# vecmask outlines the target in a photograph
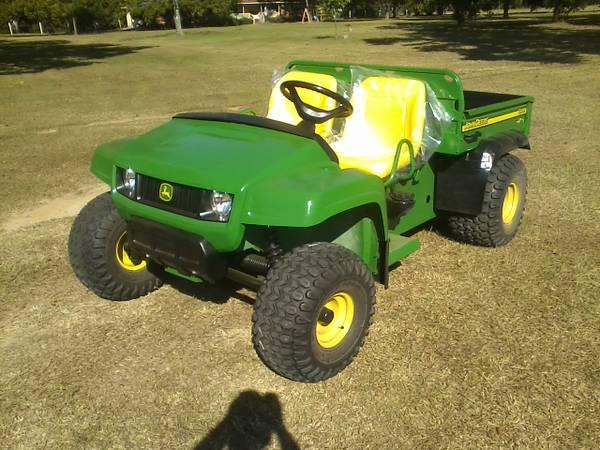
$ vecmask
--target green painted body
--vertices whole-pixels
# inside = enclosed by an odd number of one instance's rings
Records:
[[[316,140],[265,128],[234,123],[177,118],[141,136],[118,141],[98,147],[93,157],[91,171],[112,188],[114,204],[125,220],[138,217],[201,236],[210,242],[218,252],[233,253],[252,248],[262,251],[266,245],[265,230],[275,230],[284,249],[310,242],[325,241],[338,243],[354,251],[376,275],[381,271],[383,260],[392,265],[418,249],[418,240],[402,237],[437,216],[434,206],[435,174],[428,162],[424,164],[410,180],[396,183],[392,190],[413,193],[416,203],[392,230],[388,228],[384,179],[353,169],[342,170],[330,159]],[[445,130],[438,152],[449,155],[461,155],[477,147],[478,142],[466,143],[462,127],[474,120],[527,108],[527,114],[478,129],[483,139],[509,129],[529,134],[532,98],[526,97],[465,112],[462,85],[457,75],[451,71],[377,66],[365,66],[378,70],[389,71],[426,82],[453,120]],[[227,223],[213,222],[186,217],[138,203],[116,192],[115,185],[116,167],[131,168],[141,174],[179,184],[233,194],[234,198],[231,215]],[[350,83],[350,65],[334,63],[296,61],[289,64],[288,68],[331,74],[341,80]],[[390,243],[389,255],[381,255],[382,242]]]

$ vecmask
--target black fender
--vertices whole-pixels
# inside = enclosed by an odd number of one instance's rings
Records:
[[[481,213],[486,184],[490,170],[497,160],[511,151],[517,149],[530,149],[529,139],[522,132],[516,131],[507,131],[482,140],[475,149],[458,157],[439,155],[432,159],[432,166],[435,173],[435,208],[439,211],[463,214],[475,216]]]

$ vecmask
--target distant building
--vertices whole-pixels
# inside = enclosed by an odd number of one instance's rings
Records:
[[[305,6],[305,0],[291,0],[269,1],[245,0],[238,0],[238,13],[244,13],[257,14],[262,11],[264,13],[269,16],[279,16],[297,18],[301,17]]]

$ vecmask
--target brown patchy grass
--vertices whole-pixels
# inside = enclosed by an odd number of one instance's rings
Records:
[[[332,380],[316,385],[295,384],[279,378],[264,367],[253,352],[249,336],[252,292],[243,291],[230,295],[200,288],[192,296],[170,287],[131,303],[109,303],[89,294],[73,277],[65,254],[71,219],[59,219],[0,234],[0,443],[7,448],[192,448],[201,442],[209,448],[225,435],[234,448],[237,443],[291,447],[284,427],[300,448],[598,448],[600,437],[600,251],[598,241],[600,230],[600,149],[597,142],[600,81],[598,50],[579,44],[577,57],[560,62],[531,58],[485,58],[485,53],[411,45],[402,39],[415,34],[415,22],[353,22],[351,31],[340,24],[340,38],[312,39],[335,34],[332,24],[290,25],[190,31],[180,40],[168,33],[129,33],[63,38],[69,45],[100,44],[147,48],[110,55],[93,53],[98,59],[83,58],[80,51],[69,50],[72,64],[30,64],[19,73],[0,75],[1,110],[0,185],[3,200],[0,216],[27,211],[32,205],[96,183],[86,171],[93,146],[103,141],[144,131],[177,110],[220,110],[246,105],[264,110],[271,71],[293,58],[314,58],[452,68],[460,73],[467,88],[528,94],[536,97],[531,153],[520,153],[529,170],[530,186],[526,217],[517,239],[506,248],[490,250],[460,245],[428,230],[420,233],[424,248],[393,272],[389,291],[378,290],[379,307],[368,343],[350,368]],[[512,38],[517,41],[521,30],[530,37],[531,27],[561,30],[561,39],[577,39],[578,27],[599,33],[597,15],[578,15],[572,25],[554,25],[515,20]],[[372,45],[365,39],[391,38],[386,45]],[[426,28],[428,46],[436,29]],[[484,24],[493,35],[497,21]]]

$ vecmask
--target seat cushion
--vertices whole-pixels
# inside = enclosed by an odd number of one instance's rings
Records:
[[[390,175],[397,146],[402,139],[409,139],[413,145],[415,157],[420,152],[425,122],[426,100],[426,88],[422,81],[391,77],[374,76],[367,78],[354,88],[351,102],[354,107],[354,112],[346,121],[341,138],[331,144],[339,159],[341,168],[354,168],[383,177]],[[410,155],[408,148],[404,145],[399,161],[398,168],[404,168],[410,164]]]
[[[336,93],[337,87],[337,82],[336,78],[330,75],[309,72],[295,71],[290,71],[285,74],[276,84],[272,90],[267,117],[271,119],[280,121],[293,125],[299,124],[302,120],[298,114],[293,103],[286,98],[280,91],[280,87],[283,82],[292,80],[308,82],[315,84],[330,90]],[[329,110],[333,109],[337,106],[335,100],[321,94],[306,89],[298,88],[298,92],[301,99],[308,104],[325,110]],[[330,120],[322,124],[318,124],[315,129],[316,133],[326,139],[330,138],[333,120]]]

